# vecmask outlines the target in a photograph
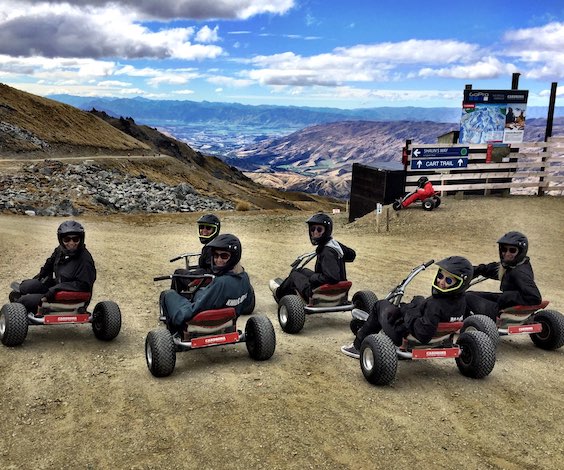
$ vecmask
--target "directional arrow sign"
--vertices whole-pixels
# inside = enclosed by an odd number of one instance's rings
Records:
[[[466,168],[468,164],[468,158],[425,158],[415,159],[411,161],[411,169],[418,170],[449,170],[461,168]]]
[[[468,155],[469,147],[449,147],[427,148],[414,148],[411,155],[415,158],[429,158],[448,157],[465,157]]]

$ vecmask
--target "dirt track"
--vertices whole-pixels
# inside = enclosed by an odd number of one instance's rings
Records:
[[[193,224],[198,215],[112,217],[80,217],[87,229],[87,244],[97,262],[98,276],[93,303],[110,298],[120,305],[123,317],[122,333],[112,343],[97,342],[88,326],[31,327],[23,347],[0,349],[0,393],[3,411],[0,423],[0,467],[4,469],[43,468],[163,468],[366,469],[380,468],[551,469],[563,467],[564,348],[551,353],[535,348],[528,337],[502,338],[495,370],[484,380],[467,379],[460,374],[453,360],[401,361],[395,383],[388,387],[374,387],[365,382],[357,362],[339,353],[339,347],[353,338],[348,329],[350,313],[308,316],[303,332],[293,336],[281,332],[267,284],[269,278],[285,274],[295,256],[309,250],[304,223],[307,213],[222,213],[223,232],[236,233],[244,243],[243,263],[250,275],[257,295],[256,314],[265,314],[274,322],[278,347],[271,361],[253,363],[243,345],[180,353],[172,377],[153,379],[144,362],[144,340],[148,331],[158,326],[156,303],[162,285],[152,282],[153,275],[166,274],[174,267],[167,260],[180,252],[199,249]],[[511,229],[523,230],[531,240],[530,252],[539,287],[554,309],[564,311],[562,280],[564,276],[564,198],[513,198],[445,200],[440,209],[429,213],[414,208],[392,217],[390,232],[377,234],[373,215],[348,226],[343,215],[337,217],[336,238],[357,250],[357,261],[347,269],[355,291],[368,288],[382,296],[417,264],[457,253],[477,263],[496,259],[496,237]],[[54,247],[55,231],[62,219],[6,216],[0,216],[0,297],[7,300],[9,281],[34,274]],[[406,295],[429,294],[433,269],[416,278]],[[481,287],[497,288],[494,282]]]

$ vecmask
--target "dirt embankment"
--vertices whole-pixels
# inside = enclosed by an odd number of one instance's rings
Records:
[[[453,360],[401,361],[396,380],[388,387],[372,387],[363,378],[357,362],[339,353],[339,347],[353,338],[348,329],[349,313],[310,315],[301,334],[289,336],[280,330],[267,279],[285,274],[294,256],[310,250],[302,212],[221,213],[223,231],[237,234],[244,243],[243,261],[258,294],[256,312],[272,319],[277,336],[277,349],[271,360],[259,363],[251,361],[243,345],[180,353],[172,377],[155,380],[146,369],[143,349],[146,332],[158,327],[156,302],[163,285],[152,282],[153,276],[170,272],[173,267],[167,260],[179,252],[199,249],[194,223],[198,214],[145,216],[81,217],[87,231],[87,244],[97,262],[98,276],[93,303],[110,298],[120,305],[123,317],[122,333],[112,343],[97,342],[88,326],[31,327],[25,344],[18,348],[0,347],[0,394],[4,406],[0,426],[0,467],[5,469],[36,468],[157,468],[372,469],[376,468],[555,469],[563,465],[564,350],[549,352],[536,349],[528,337],[502,338],[494,371],[484,380],[469,380],[459,373]],[[564,198],[517,198],[445,200],[439,209],[428,213],[416,208],[391,215],[390,231],[378,233],[374,215],[347,226],[345,214],[336,218],[335,238],[357,250],[357,260],[347,268],[354,290],[370,289],[381,297],[418,263],[458,253],[477,263],[497,258],[496,239],[507,230],[521,230],[530,237],[530,253],[540,289],[553,308],[564,312],[562,281],[564,277]],[[9,281],[34,274],[54,247],[55,231],[62,219],[0,216],[0,297],[7,299]],[[406,295],[429,294],[433,269],[415,279]],[[495,282],[479,287],[496,289]]]

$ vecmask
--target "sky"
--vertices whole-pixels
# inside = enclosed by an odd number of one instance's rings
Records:
[[[470,2],[423,0],[123,0],[34,1],[24,0],[0,0],[0,82],[37,95],[68,94],[72,95],[181,100],[322,107],[353,108],[389,106],[460,107],[465,84],[471,84],[474,89],[511,89],[512,73],[519,72],[519,88],[529,90],[529,105],[548,106],[551,82],[558,82],[556,106],[564,106],[564,0],[474,0]]]

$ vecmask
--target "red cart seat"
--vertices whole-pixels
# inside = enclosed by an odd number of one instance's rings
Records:
[[[410,350],[408,349],[427,348],[437,347],[445,345],[447,343],[452,343],[453,335],[459,332],[463,325],[463,321],[456,321],[454,322],[440,322],[436,332],[429,343],[425,344],[420,343],[415,337],[410,334],[404,340],[401,349]]]
[[[324,306],[337,306],[345,304],[348,302],[348,294],[352,285],[352,281],[341,281],[335,284],[324,284],[314,289],[313,294],[308,305],[317,307]]]
[[[57,291],[52,302],[43,302],[38,308],[38,315],[45,315],[55,313],[63,313],[78,314],[85,313],[92,294],[91,292]]]
[[[504,328],[512,324],[520,324],[527,320],[529,317],[537,311],[545,308],[549,303],[549,301],[543,301],[539,304],[530,306],[519,305],[506,308],[500,311],[500,314],[497,321],[498,328]]]
[[[184,333],[184,339],[187,340],[197,336],[202,336],[210,334],[234,332],[236,329],[236,322],[237,318],[235,310],[233,307],[209,310],[200,312],[193,317],[187,324]]]

